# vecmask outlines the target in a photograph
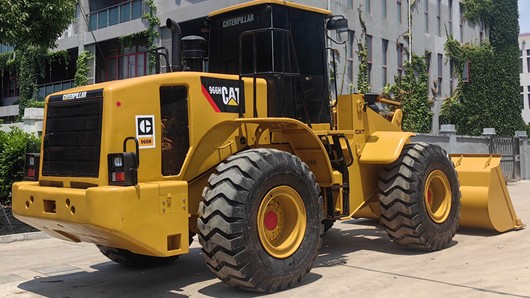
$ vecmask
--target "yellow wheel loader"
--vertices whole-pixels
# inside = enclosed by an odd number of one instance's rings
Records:
[[[401,131],[402,112],[398,103],[370,94],[343,95],[329,102],[326,31],[347,28],[347,21],[325,10],[279,0],[255,0],[214,12],[208,16],[208,28],[206,37],[185,37],[178,23],[168,19],[167,26],[173,33],[171,72],[80,87],[53,94],[46,99],[44,130],[40,154],[26,155],[25,181],[13,184],[13,212],[17,218],[55,237],[69,241],[94,243],[111,260],[130,266],[148,266],[167,263],[188,252],[192,236],[197,234],[207,265],[216,276],[230,286],[258,292],[275,292],[297,285],[311,269],[318,253],[324,231],[336,221],[360,217],[378,218],[392,241],[405,248],[439,250],[450,244],[459,225],[493,229],[500,232],[523,227],[513,209],[499,166],[500,156],[448,156],[442,148],[431,144],[410,142],[413,133]],[[395,107],[392,115],[378,112],[378,106],[383,104]]]

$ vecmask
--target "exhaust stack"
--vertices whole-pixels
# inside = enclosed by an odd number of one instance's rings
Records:
[[[171,69],[172,72],[181,71],[183,70],[181,59],[182,47],[182,31],[179,25],[175,21],[170,18],[166,19],[166,26],[171,30],[172,34],[172,41],[171,58],[172,62]]]

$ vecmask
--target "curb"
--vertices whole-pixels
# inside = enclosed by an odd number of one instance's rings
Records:
[[[32,240],[51,238],[52,237],[43,232],[30,232],[28,233],[23,233],[15,234],[0,236],[0,243],[9,243],[17,241]]]

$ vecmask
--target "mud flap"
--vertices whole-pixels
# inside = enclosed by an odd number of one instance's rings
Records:
[[[466,227],[488,229],[503,232],[515,229],[522,229],[524,226],[515,213],[502,171],[500,167],[501,155],[497,154],[453,154],[451,157],[456,169],[460,183],[461,199],[461,206],[460,227]]]

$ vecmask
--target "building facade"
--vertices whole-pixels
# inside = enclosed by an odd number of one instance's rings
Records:
[[[521,103],[522,113],[523,119],[525,123],[530,124],[530,33],[525,33],[519,35],[520,57],[520,83]]]
[[[357,77],[359,61],[357,44],[362,41],[368,48],[369,80],[372,92],[380,92],[385,85],[394,83],[394,78],[400,76],[410,49],[420,56],[427,51],[431,53],[429,69],[434,113],[433,132],[437,134],[439,127],[437,118],[443,99],[451,95],[457,82],[444,51],[444,45],[448,34],[464,43],[481,43],[485,37],[484,29],[479,25],[470,24],[463,19],[463,10],[459,0],[410,0],[412,4],[409,10],[409,2],[404,0],[296,0],[295,2],[331,10],[335,15],[344,15],[349,21],[349,29],[341,33],[334,33],[331,37],[342,44],[329,44],[336,49],[338,63],[336,68],[338,93],[343,94],[357,91]],[[152,72],[148,66],[147,48],[141,38],[132,41],[127,46],[123,45],[124,36],[132,36],[147,29],[149,24],[142,17],[148,9],[147,0],[80,0],[75,20],[57,42],[57,50],[69,50],[73,66],[79,52],[88,51],[95,57],[90,62],[89,82],[93,83],[146,75]],[[160,21],[158,45],[171,48],[171,34],[164,24],[168,16],[181,24],[184,35],[202,35],[207,37],[206,15],[212,11],[244,2],[249,0],[179,0],[173,1],[153,0]],[[53,72],[38,81],[38,97],[41,101],[47,94],[72,87],[75,70],[61,71],[57,66]],[[17,96],[16,77],[4,77],[1,88],[2,107],[0,107],[0,117],[7,119],[16,114],[17,108],[10,108],[16,101]],[[366,36],[361,36],[359,11],[366,25]],[[409,36],[409,12],[411,16],[411,40]],[[160,71],[165,72],[164,62]]]

